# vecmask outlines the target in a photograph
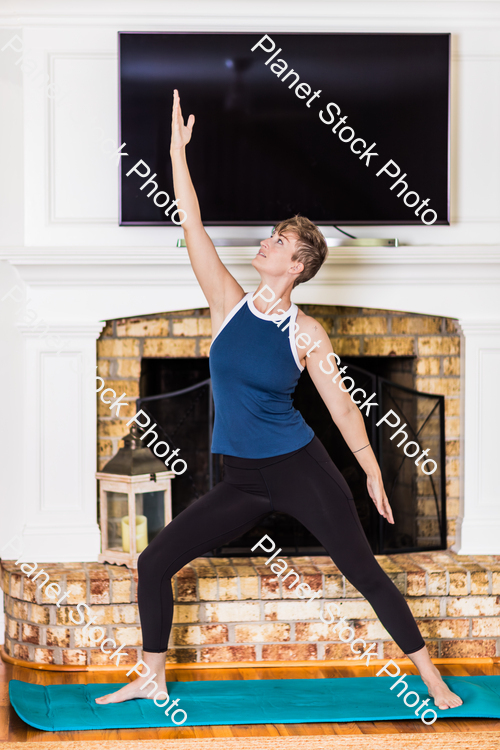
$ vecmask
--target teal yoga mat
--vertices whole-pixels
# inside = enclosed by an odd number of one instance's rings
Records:
[[[418,719],[413,712],[417,709],[406,707],[402,695],[399,699],[396,694],[404,687],[401,683],[390,691],[395,680],[386,676],[361,678],[209,681],[167,683],[171,702],[179,698],[179,703],[171,710],[183,709],[188,716],[181,726],[368,721]],[[167,727],[177,726],[164,712],[169,704],[163,710],[148,699],[137,699],[120,704],[98,705],[93,699],[120,688],[122,684],[37,685],[12,679],[9,684],[10,701],[20,718],[35,728],[50,731]],[[456,709],[436,710],[438,718],[463,717],[500,718],[500,676],[444,677],[448,686],[463,699],[464,705]],[[405,681],[408,685],[407,693],[414,691],[421,697],[416,707],[429,696],[419,676],[406,676]],[[431,700],[420,712],[433,707]],[[177,714],[176,721],[181,721],[185,715]],[[430,721],[434,716],[428,713],[425,721]],[[415,695],[408,702],[413,703]]]

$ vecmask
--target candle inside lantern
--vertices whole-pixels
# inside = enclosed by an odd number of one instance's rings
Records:
[[[147,517],[143,515],[136,515],[136,549],[137,553],[142,552],[147,547],[148,543],[147,521]],[[124,552],[130,552],[129,518],[128,514],[121,519],[122,531],[122,546]]]

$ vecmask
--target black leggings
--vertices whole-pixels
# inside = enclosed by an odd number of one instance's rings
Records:
[[[363,530],[348,485],[319,440],[316,436],[308,445],[298,451],[263,459],[224,458],[224,480],[178,515],[155,538],[138,558],[138,600],[143,637],[143,649],[148,652],[165,652],[167,648],[173,615],[172,576],[193,559],[242,535],[273,511],[283,512],[298,519],[322,544],[340,570],[355,588],[369,601],[383,625],[404,653],[408,654],[419,650],[425,645],[417,625],[403,596],[376,561]],[[280,539],[274,539],[277,549]]]

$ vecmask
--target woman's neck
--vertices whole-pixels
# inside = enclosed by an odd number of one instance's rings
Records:
[[[258,311],[264,314],[269,312],[280,313],[287,312],[291,305],[291,296],[292,286],[287,286],[276,284],[274,288],[262,281],[258,288],[252,297],[254,305]]]

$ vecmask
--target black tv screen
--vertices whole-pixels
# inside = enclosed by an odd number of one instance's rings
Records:
[[[270,225],[299,212],[318,224],[449,224],[449,34],[349,33],[119,33],[120,107],[120,143],[127,143],[121,162],[120,191],[120,224],[172,225],[173,184],[169,153],[173,88],[179,89],[184,118],[193,113],[197,119],[186,155],[206,225]]]

